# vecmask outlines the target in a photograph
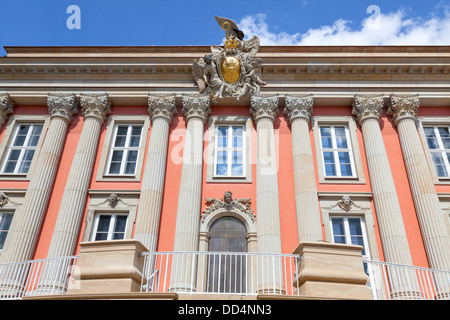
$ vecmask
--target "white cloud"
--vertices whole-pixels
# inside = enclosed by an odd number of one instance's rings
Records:
[[[419,18],[407,18],[405,13],[401,10],[393,13],[385,14],[382,13],[375,18],[372,16],[365,19],[361,22],[360,28],[355,30],[351,28],[351,21],[340,19],[336,21],[331,25],[323,26],[319,28],[311,29],[304,33],[297,33],[291,34],[284,32],[277,33],[270,30],[269,25],[265,22],[266,14],[257,14],[244,17],[238,24],[245,34],[250,36],[257,35],[260,39],[262,45],[450,45],[450,7],[445,7],[443,11],[443,17],[433,15],[427,19]]]

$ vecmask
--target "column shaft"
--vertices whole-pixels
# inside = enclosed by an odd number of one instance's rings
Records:
[[[259,252],[272,253],[281,253],[281,236],[280,227],[279,204],[277,169],[274,138],[274,130],[272,120],[265,118],[257,121],[257,176],[256,180],[258,232],[258,244]]]
[[[257,163],[256,184],[258,239],[258,251],[264,253],[282,253],[279,202],[276,153],[273,122],[278,112],[278,96],[266,97],[268,96],[251,96],[251,106],[250,113],[253,117],[257,130]],[[261,267],[258,276],[259,293],[275,292],[282,293],[284,292],[282,280],[282,261],[276,257],[272,257],[265,259],[266,256],[262,256],[260,262]]]
[[[160,219],[166,168],[169,131],[170,123],[172,119],[172,115],[176,112],[175,95],[167,97],[149,97],[149,111],[152,117],[153,122],[151,134],[143,177],[138,211],[134,238],[138,240],[150,251],[156,251]]]
[[[185,144],[183,151],[183,163],[180,184],[178,203],[177,217],[174,246],[174,251],[198,251],[199,224],[201,209],[202,164],[203,152],[203,143],[204,123],[201,119],[195,118],[188,120]]]
[[[204,128],[204,124],[210,112],[210,100],[209,96],[201,95],[195,96],[183,96],[183,112],[186,118],[187,124],[185,143],[183,151],[183,161],[178,200],[177,217],[174,241],[174,252],[198,251],[199,243],[199,231],[201,202],[202,180],[203,140]],[[190,254],[181,253],[175,256],[172,268],[170,290],[183,291],[191,292],[196,290],[197,260]]]
[[[322,225],[320,215],[319,198],[318,200],[315,170],[309,131],[309,122],[313,106],[313,97],[309,95],[307,96],[286,96],[286,106],[284,111],[288,116],[291,127],[293,158],[294,179],[295,189],[295,196],[298,236],[299,242],[307,241],[312,242],[323,240],[322,231]]]

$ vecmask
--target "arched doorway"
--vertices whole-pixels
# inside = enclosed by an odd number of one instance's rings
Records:
[[[211,225],[210,232],[209,248],[208,279],[208,292],[222,292],[237,293],[246,291],[246,257],[243,253],[247,252],[247,229],[244,224],[239,219],[229,216],[225,216],[218,219]]]

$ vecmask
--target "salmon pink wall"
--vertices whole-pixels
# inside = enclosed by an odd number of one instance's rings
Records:
[[[291,253],[298,244],[293,167],[291,128],[280,107],[279,113],[274,123],[275,145],[277,152],[278,176],[282,249],[282,253]],[[380,123],[381,131],[399,199],[406,232],[414,264],[418,266],[428,267],[428,264],[418,221],[416,215],[396,128],[384,110]],[[168,154],[158,246],[157,251],[169,251],[173,250],[178,198],[186,124],[180,107],[169,128]],[[47,212],[44,218],[34,257],[36,259],[45,258],[49,247],[64,189],[84,122],[82,115],[77,114],[68,128],[60,162],[55,179],[55,186],[52,190]],[[232,191],[234,198],[252,198],[251,206],[257,218],[256,189],[256,128],[252,121],[251,141],[252,159],[252,183],[216,183],[206,182],[207,170],[207,151],[204,157],[201,210],[206,209],[205,198],[223,198],[224,191]],[[339,184],[319,183],[314,136],[310,128],[310,136],[315,167],[318,192],[371,192],[370,179],[364,149],[364,142],[360,128],[358,124],[356,133],[361,154],[365,184]],[[140,190],[142,181],[126,182],[96,181],[102,148],[105,141],[107,120],[102,126],[89,189],[100,190]],[[249,106],[214,106],[211,115],[242,115],[249,116]],[[148,115],[147,106],[112,106],[111,115]],[[333,107],[315,106],[313,116],[335,115],[351,116],[351,107]],[[13,114],[48,114],[47,106],[16,106]],[[432,108],[420,107],[418,116],[450,116],[450,108]],[[29,182],[25,180],[7,181],[0,181],[0,189],[26,189]],[[371,204],[374,215],[376,240],[378,245],[379,255],[383,260],[383,254],[373,200]],[[88,195],[79,235],[80,242],[84,232],[86,211],[90,200]],[[450,184],[441,184],[436,186],[437,192],[450,193]],[[204,150],[207,150],[209,137],[208,126],[205,124],[204,143]],[[144,164],[151,132],[150,126],[145,149]],[[4,138],[6,123],[1,128],[0,139]],[[142,175],[145,168],[143,164]]]

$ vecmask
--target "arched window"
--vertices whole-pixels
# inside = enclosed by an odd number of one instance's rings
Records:
[[[225,216],[216,220],[211,226],[210,230],[208,274],[208,292],[227,292],[234,293],[245,292],[246,284],[246,256],[241,252],[247,252],[247,230],[245,226],[239,219],[229,216]]]

